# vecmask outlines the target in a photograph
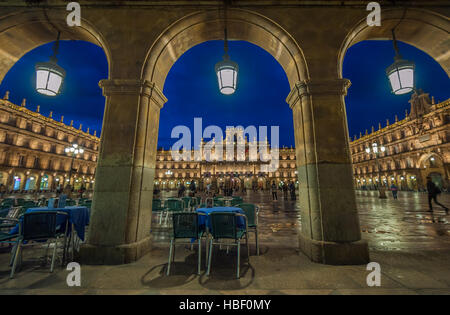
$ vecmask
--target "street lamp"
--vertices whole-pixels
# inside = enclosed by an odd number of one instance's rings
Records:
[[[380,173],[380,168],[378,159],[380,152],[385,152],[386,148],[382,145],[378,147],[378,143],[374,142],[372,145],[372,147],[368,147],[364,150],[369,154],[373,152],[375,154],[375,158],[378,172],[377,184],[379,192],[379,198],[383,199],[387,198],[384,189],[382,182],[381,184]]]
[[[50,96],[56,96],[60,92],[60,88],[63,82],[65,75],[65,70],[57,64],[57,57],[59,46],[60,31],[58,34],[57,39],[53,48],[53,54],[50,58],[50,62],[42,62],[36,63],[35,67],[36,73],[36,91],[42,94]]]
[[[75,143],[70,146],[65,148],[65,152],[68,154],[72,154],[71,167],[70,165],[69,178],[65,180],[68,182],[68,186],[70,186],[70,182],[72,174],[74,160],[75,158],[78,154],[82,154],[84,153],[84,149],[77,144]]]
[[[393,44],[395,52],[394,63],[386,69],[386,73],[391,85],[392,92],[396,95],[400,95],[408,93],[414,90],[414,74],[415,64],[412,62],[402,59],[402,58],[399,52],[395,35],[395,28],[392,30]]]
[[[227,9],[225,6],[225,18],[224,41],[224,52],[223,60],[216,63],[215,67],[215,71],[218,79],[219,89],[222,94],[229,95],[233,94],[236,90],[237,86],[238,64],[230,59],[228,53],[227,27],[227,17],[226,15]]]

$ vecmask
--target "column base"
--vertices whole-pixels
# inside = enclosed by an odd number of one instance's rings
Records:
[[[332,265],[358,265],[370,263],[368,245],[367,241],[362,240],[353,242],[340,242],[318,241],[308,238],[301,234],[300,233],[299,240],[300,248],[303,253],[310,258],[313,262]]]
[[[86,244],[82,244],[80,250],[80,260],[81,264],[94,265],[114,265],[131,263],[139,259],[151,250],[151,245],[152,237],[150,236],[134,243],[109,246]]]

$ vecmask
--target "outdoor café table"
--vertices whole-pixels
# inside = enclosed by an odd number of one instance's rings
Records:
[[[84,242],[85,234],[85,228],[89,223],[89,210],[87,207],[79,206],[70,206],[63,208],[47,208],[49,207],[31,208],[27,209],[25,213],[35,212],[50,211],[57,211],[64,212],[68,214],[69,226],[69,235],[73,241],[73,231],[75,231],[80,239]],[[10,232],[10,234],[18,233],[19,229],[19,223]],[[57,225],[60,225],[65,218],[61,216],[57,216]],[[65,250],[63,260],[64,262],[65,256]],[[73,255],[73,248],[72,253]]]
[[[212,229],[211,218],[210,220],[209,214],[215,212],[232,212],[236,213],[245,214],[245,213],[241,208],[235,207],[214,207],[210,208],[200,208],[196,210],[196,212],[206,214],[206,216],[199,216],[199,227],[201,228],[205,228],[206,226],[207,231],[211,231]],[[237,224],[238,228],[244,228],[245,226],[245,221],[243,217],[238,217]]]

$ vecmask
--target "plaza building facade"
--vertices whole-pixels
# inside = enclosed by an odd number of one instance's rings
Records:
[[[210,150],[204,150],[207,145],[202,138],[201,145],[202,151],[190,150],[190,162],[173,155],[171,150],[158,149],[156,163],[155,187],[162,189],[176,189],[181,184],[189,186],[193,181],[198,189],[204,190],[209,183],[214,190],[227,185],[237,190],[250,189],[269,189],[273,181],[280,187],[291,182],[298,184],[296,166],[295,149],[284,147],[278,150],[278,155],[273,152],[279,160],[277,169],[272,171],[265,170],[263,166],[268,166],[270,157],[272,153],[268,140],[258,141],[254,138],[251,142],[245,137],[243,128],[227,128],[225,137],[217,141],[213,138]],[[222,158],[218,159],[221,153]]]
[[[75,189],[83,187],[88,190],[93,188],[100,139],[96,136],[96,132],[92,135],[88,131],[82,131],[82,125],[77,129],[73,127],[73,120],[69,125],[63,124],[64,116],[58,121],[53,119],[53,111],[48,117],[41,115],[39,105],[34,112],[27,107],[25,98],[20,106],[9,101],[9,92],[6,92],[4,98],[0,100],[0,184],[3,184],[7,192],[15,193],[20,192],[53,191],[59,188],[62,189],[69,184]],[[67,154],[64,150],[74,144],[83,148],[84,152],[75,156]]]
[[[377,189],[380,182],[385,186],[390,188],[393,183],[399,190],[422,191],[426,189],[426,177],[430,176],[437,186],[445,190],[449,188],[450,138],[449,120],[450,108],[450,99],[438,103],[426,93],[420,91],[413,94],[410,100],[411,107],[409,113],[406,111],[405,119],[399,120],[396,115],[393,125],[386,121],[386,126],[382,128],[380,123],[377,131],[372,127],[371,133],[367,132],[350,142],[350,148],[353,166],[354,182],[355,188],[364,190]],[[374,148],[374,143],[378,149],[378,154],[366,149]],[[386,149],[381,153],[382,145]]]

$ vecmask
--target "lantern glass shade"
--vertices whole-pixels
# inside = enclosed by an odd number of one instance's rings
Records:
[[[41,63],[37,63],[35,67],[36,71],[36,89],[39,93],[50,96],[54,96],[58,94],[60,90],[63,80],[65,76],[65,70],[59,66],[54,62],[43,62]]]
[[[397,59],[393,64],[386,69],[386,73],[389,79],[393,93],[397,95],[405,94],[411,92],[414,88],[414,70],[415,66],[414,63],[405,60]]]
[[[215,67],[216,74],[218,79],[219,89],[222,94],[228,95],[232,94],[236,91],[237,85],[238,67],[237,63],[230,60],[224,60],[217,63]]]

